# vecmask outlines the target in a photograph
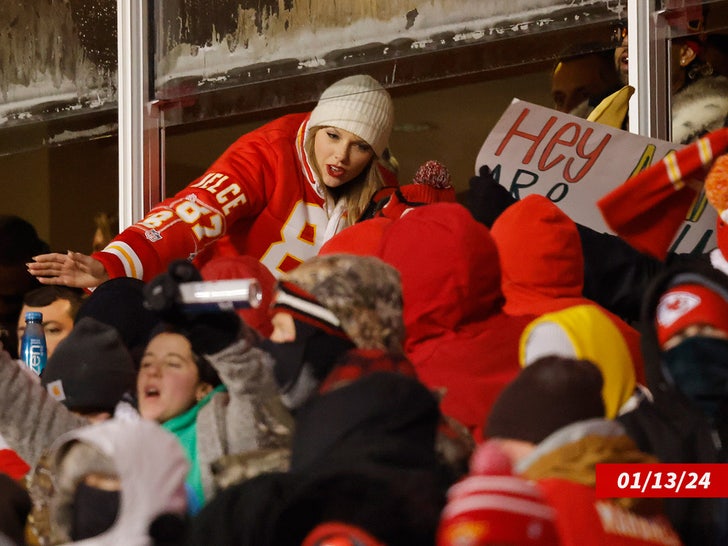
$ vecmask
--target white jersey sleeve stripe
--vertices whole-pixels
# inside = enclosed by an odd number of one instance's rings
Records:
[[[116,241],[109,244],[103,251],[110,253],[117,257],[122,263],[126,276],[136,278],[142,280],[144,272],[142,263],[138,256],[132,248],[132,247],[125,243],[120,241]]]

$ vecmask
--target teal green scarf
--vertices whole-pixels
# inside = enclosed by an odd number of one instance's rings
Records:
[[[200,409],[208,403],[215,393],[225,391],[225,385],[220,385],[209,393],[193,407],[181,414],[162,423],[162,427],[172,433],[179,439],[189,463],[190,467],[186,480],[189,500],[189,511],[195,514],[205,501],[197,450],[197,433],[196,420]]]

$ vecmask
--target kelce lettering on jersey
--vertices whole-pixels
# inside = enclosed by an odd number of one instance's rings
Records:
[[[213,173],[206,174],[199,182],[191,185],[190,187],[204,189],[213,194],[215,194],[217,202],[223,205],[222,210],[226,217],[230,212],[230,210],[245,203],[247,199],[239,185],[235,183],[224,185],[225,181],[230,177],[221,173]],[[223,186],[221,191],[219,189]]]

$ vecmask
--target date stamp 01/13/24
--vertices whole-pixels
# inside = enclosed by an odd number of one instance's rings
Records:
[[[728,464],[631,464],[601,463],[596,465],[596,498],[652,497],[675,498],[684,497],[728,497]]]

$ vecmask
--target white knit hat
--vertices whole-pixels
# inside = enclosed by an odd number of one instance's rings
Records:
[[[335,82],[324,91],[310,116],[309,127],[324,126],[335,127],[353,133],[368,143],[379,158],[387,146],[394,119],[394,110],[392,100],[388,92],[373,78],[367,75],[354,75]]]

